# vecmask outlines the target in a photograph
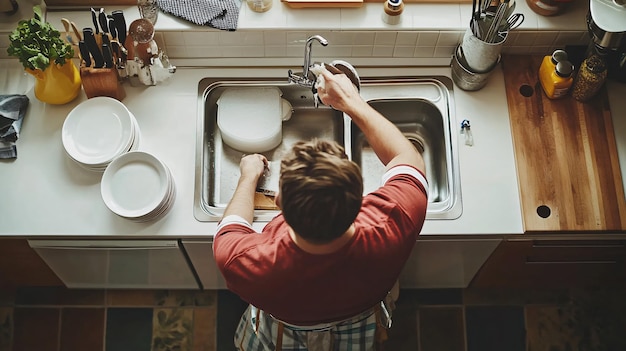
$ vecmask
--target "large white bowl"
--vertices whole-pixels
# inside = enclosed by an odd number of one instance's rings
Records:
[[[280,89],[273,87],[247,87],[245,88],[229,88],[224,91],[217,102],[218,106],[217,124],[221,134],[223,142],[233,148],[244,152],[253,153],[263,152],[274,148],[282,142],[282,123],[283,119],[281,93]]]

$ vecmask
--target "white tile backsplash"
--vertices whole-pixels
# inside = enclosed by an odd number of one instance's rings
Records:
[[[243,5],[239,14],[239,27],[236,31],[230,32],[194,25],[164,14],[157,24],[157,41],[176,65],[176,59],[217,58],[303,58],[305,40],[312,35],[319,34],[330,42],[326,48],[317,43],[313,44],[313,58],[336,58],[340,59],[359,58],[449,58],[465,33],[472,10],[471,4],[441,4],[407,3],[399,25],[387,25],[382,20],[382,3],[367,2],[360,8],[292,9],[278,0],[274,0],[273,7],[266,13],[255,13]],[[566,45],[586,45],[589,41],[585,19],[588,8],[587,1],[573,1],[563,15],[549,17],[539,16],[529,9],[524,0],[516,2],[515,11],[525,15],[524,24],[510,33],[503,47],[503,52],[511,54],[547,54]],[[91,19],[82,12],[56,11],[47,13],[47,19],[52,23],[60,23],[62,17],[73,18],[79,27],[91,26]],[[0,58],[7,58],[8,29],[0,34]],[[131,20],[137,7],[129,7],[127,12]]]

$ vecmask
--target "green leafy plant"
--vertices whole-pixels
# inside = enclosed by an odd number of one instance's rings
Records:
[[[74,51],[71,45],[63,41],[59,31],[43,20],[42,12],[40,6],[34,6],[34,18],[19,21],[17,27],[13,32],[9,34],[10,44],[7,51],[10,56],[17,57],[25,68],[45,70],[52,62],[62,65],[74,56]]]

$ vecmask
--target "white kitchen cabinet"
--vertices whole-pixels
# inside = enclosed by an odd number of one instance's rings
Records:
[[[196,279],[195,274],[177,240],[29,240],[29,244],[55,273],[68,288],[103,288],[112,289],[116,288],[155,289],[198,289],[199,285]]]
[[[454,240],[439,239],[433,240],[418,240],[412,253],[400,277],[400,287],[405,288],[462,288],[467,287],[479,269],[495,249],[501,241],[500,237],[492,239]],[[182,242],[193,266],[204,289],[226,289],[225,282],[215,263],[212,248],[212,240],[183,240]]]
[[[400,277],[400,288],[463,288],[467,287],[477,272],[501,241],[501,238],[485,239],[460,240],[452,239],[419,239],[416,244],[408,261]]]
[[[182,240],[183,246],[191,262],[204,289],[227,289],[226,284],[219,270],[218,269],[214,258],[212,246],[212,240]]]

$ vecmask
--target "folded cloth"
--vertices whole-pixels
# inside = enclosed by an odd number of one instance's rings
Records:
[[[241,0],[157,0],[157,4],[162,11],[184,19],[199,25],[204,25],[223,30],[235,31],[237,27],[239,11],[241,4]]]
[[[17,152],[15,143],[19,137],[19,134],[24,116],[29,103],[28,97],[24,95],[14,94],[10,95],[0,95],[0,159],[17,158]]]

